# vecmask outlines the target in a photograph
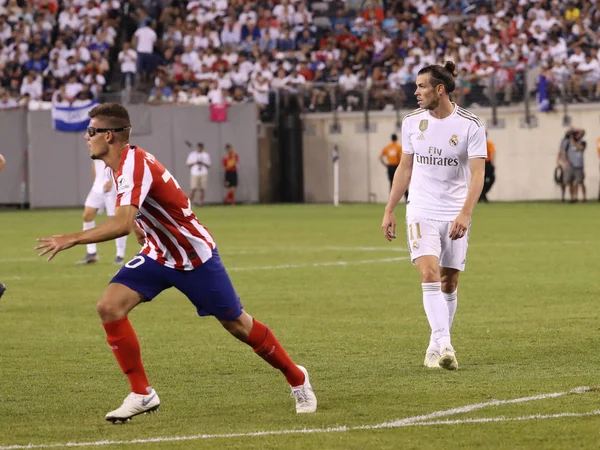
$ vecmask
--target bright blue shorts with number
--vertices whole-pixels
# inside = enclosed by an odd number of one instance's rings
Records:
[[[233,320],[239,317],[242,311],[242,306],[216,248],[211,258],[200,266],[190,271],[181,271],[165,267],[154,260],[143,254],[139,254],[121,268],[111,281],[111,283],[120,283],[143,295],[149,302],[165,289],[174,287],[184,294],[196,308],[199,315],[204,316],[211,315],[220,320]]]

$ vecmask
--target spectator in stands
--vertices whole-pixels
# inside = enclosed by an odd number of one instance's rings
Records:
[[[347,65],[344,69],[344,73],[339,78],[339,83],[341,91],[340,105],[339,110],[344,107],[347,111],[351,111],[360,103],[361,94],[358,90],[360,81],[357,75],[352,72],[352,68]]]
[[[131,48],[130,42],[124,42],[121,51],[119,52],[118,59],[120,66],[121,88],[125,88],[127,86],[134,86],[135,82],[135,76],[137,69],[137,52]]]
[[[20,95],[23,96],[27,95],[31,98],[38,100],[41,99],[43,91],[42,80],[41,76],[36,73],[35,70],[31,69],[23,81],[20,90]]]
[[[151,19],[145,19],[142,23],[139,29],[135,32],[133,41],[138,57],[138,71],[140,74],[141,81],[146,82],[150,79],[150,75],[155,67],[155,59],[153,54],[154,50],[154,46],[157,40],[156,32],[150,27]]]
[[[11,98],[8,92],[6,91],[2,91],[0,95],[0,110],[17,109],[19,105],[18,106],[18,102],[15,99]]]

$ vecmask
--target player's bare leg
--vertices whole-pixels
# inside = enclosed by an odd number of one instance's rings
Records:
[[[126,422],[136,415],[156,411],[160,405],[160,400],[156,392],[149,384],[142,361],[139,341],[131,324],[128,319],[129,312],[143,300],[143,296],[124,285],[117,283],[111,283],[106,289],[101,299],[97,305],[97,311],[101,319],[107,335],[107,341],[113,352],[121,369],[127,376],[131,386],[131,392],[125,399],[119,408],[108,413],[105,418],[109,421],[115,423],[121,423]]]
[[[571,198],[571,203],[576,203],[577,201],[577,191],[576,186],[574,183],[570,183],[569,185],[569,189]]]
[[[95,228],[95,217],[97,213],[97,209],[87,206],[85,206],[83,214],[83,231]],[[97,244],[88,244],[86,247],[86,256],[77,262],[78,265],[91,264],[98,262],[97,251]]]
[[[450,340],[449,315],[448,305],[442,293],[441,271],[439,265],[439,259],[434,256],[427,255],[419,257],[415,260],[415,264],[421,274],[424,308],[432,331],[428,348],[426,354],[424,365],[432,368],[436,367],[435,362],[437,355],[439,355],[438,366],[444,368],[451,370],[456,369],[458,366]]]
[[[308,372],[304,367],[296,365],[289,356],[269,328],[243,311],[237,319],[229,321],[220,321],[224,328],[241,341],[252,347],[255,353],[275,368],[280,370],[286,378],[291,387],[292,394],[296,401],[296,413],[311,413],[317,410],[317,400],[310,383]]]

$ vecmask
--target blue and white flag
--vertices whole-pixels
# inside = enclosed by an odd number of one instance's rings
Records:
[[[52,112],[53,128],[58,131],[71,132],[80,132],[85,131],[90,121],[88,114],[89,111],[99,103],[93,99],[87,104],[80,106],[74,106],[66,107],[53,105]]]

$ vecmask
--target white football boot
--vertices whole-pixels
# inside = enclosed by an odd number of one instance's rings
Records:
[[[449,370],[454,370],[458,369],[458,364],[454,349],[450,343],[450,339],[440,339],[440,353],[439,366],[444,369]]]
[[[296,411],[298,414],[303,413],[312,413],[316,411],[317,407],[317,399],[310,384],[308,372],[303,366],[296,366],[305,374],[305,380],[303,385],[292,387],[291,392],[296,401]]]
[[[440,358],[440,354],[438,350],[431,349],[427,349],[424,361],[424,366],[428,368],[440,368],[440,363],[439,365]]]
[[[116,424],[117,423],[123,423],[128,421],[133,417],[140,414],[155,412],[160,407],[160,400],[155,390],[153,388],[148,395],[139,394],[132,392],[125,398],[121,406],[117,409],[108,413],[105,417],[106,420]]]

